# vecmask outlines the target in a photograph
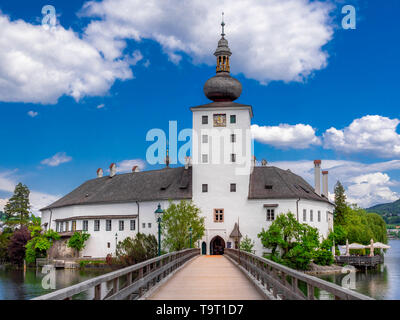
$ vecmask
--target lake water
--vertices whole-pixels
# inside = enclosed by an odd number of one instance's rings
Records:
[[[386,251],[384,264],[380,266],[379,270],[374,270],[362,271],[355,273],[355,288],[354,290],[361,293],[380,300],[400,300],[400,240],[390,240],[388,244],[392,247]],[[347,275],[337,274],[335,275],[324,275],[319,277],[325,280],[341,285],[343,278]]]
[[[28,269],[24,274],[24,270],[6,270],[0,266],[0,300],[26,300],[55,291],[51,289],[44,289],[42,285],[42,281],[45,274],[41,273],[41,269],[37,271],[33,269]],[[78,283],[103,274],[110,271],[108,270],[94,270],[84,271],[77,269],[56,269],[55,282],[56,290]],[[84,293],[81,298],[89,297]]]

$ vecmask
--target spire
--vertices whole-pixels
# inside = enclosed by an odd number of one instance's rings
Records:
[[[217,73],[222,72],[230,72],[230,67],[229,58],[232,54],[230,49],[228,45],[228,41],[225,38],[225,33],[224,28],[226,24],[225,25],[224,18],[224,12],[222,12],[222,20],[221,25],[222,29],[221,38],[218,43],[218,46],[214,54],[217,58],[217,64],[216,71]]]
[[[224,12],[222,12],[222,20],[221,24],[222,28],[222,32],[221,35],[223,39],[225,35],[224,30],[225,23],[224,22]]]

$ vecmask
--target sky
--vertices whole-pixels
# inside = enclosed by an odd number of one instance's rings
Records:
[[[210,102],[203,94],[204,82],[216,73],[213,53],[220,37],[221,12],[224,12],[226,38],[233,53],[231,60],[231,74],[242,82],[243,92],[237,102],[253,105],[252,131],[255,139],[255,155],[258,160],[266,159],[268,163],[298,173],[313,185],[313,159],[322,159],[322,169],[329,170],[329,192],[333,193],[334,184],[340,179],[346,189],[348,200],[362,207],[398,200],[400,192],[399,70],[400,43],[398,39],[400,2],[396,0],[309,1],[305,0],[223,0],[216,3],[210,0],[138,0],[66,1],[0,0],[0,122],[2,135],[0,153],[0,211],[12,193],[16,184],[20,181],[30,187],[32,208],[34,212],[68,193],[85,181],[96,177],[96,170],[101,167],[106,173],[110,163],[117,163],[119,173],[129,172],[133,165],[139,165],[143,171],[160,168],[162,164],[150,165],[146,160],[146,150],[153,143],[145,140],[148,130],[159,128],[168,132],[169,121],[177,121],[178,131],[192,126],[190,107]],[[347,4],[355,8],[355,29],[344,28],[342,21],[350,12],[342,10]],[[44,5],[52,5],[55,9],[55,25],[49,26],[49,11],[41,12]]]

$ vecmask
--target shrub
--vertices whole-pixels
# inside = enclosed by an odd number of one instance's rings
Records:
[[[314,263],[315,263],[319,265],[330,265],[334,262],[334,258],[331,251],[328,250],[323,248],[320,248],[314,252],[313,259]]]

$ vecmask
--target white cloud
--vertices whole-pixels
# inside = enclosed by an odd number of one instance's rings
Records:
[[[210,65],[215,63],[212,54],[216,47],[220,31],[221,12],[225,11],[226,31],[232,52],[232,72],[242,73],[247,77],[266,83],[273,80],[294,81],[301,81],[315,71],[326,67],[328,54],[321,48],[332,39],[333,31],[329,15],[334,6],[328,2],[301,0],[271,0],[267,1],[249,0],[224,0],[216,2],[211,0],[192,0],[188,1],[176,0],[149,0],[145,2],[138,0],[104,0],[100,2],[92,1],[86,2],[80,15],[98,18],[90,23],[85,31],[85,39],[103,53],[107,60],[119,58],[126,47],[125,38],[139,41],[144,38],[157,41],[172,62],[179,63],[183,53],[189,55],[195,63],[206,63]]]
[[[30,198],[31,210],[35,215],[40,215],[39,209],[45,207],[60,198],[60,196],[39,192],[35,190],[31,190],[30,194]],[[0,172],[0,191],[7,193],[11,196],[14,191],[15,187],[20,179],[20,178],[15,175],[16,170],[11,171]],[[4,205],[8,202],[8,198],[3,198],[5,199],[0,199],[0,211],[3,209]]]
[[[133,77],[130,67],[130,63],[135,61],[126,56],[113,60],[104,59],[98,51],[89,43],[81,38],[71,29],[67,30],[59,25],[52,31],[46,30],[40,25],[33,25],[21,20],[12,21],[0,12],[0,48],[8,48],[0,51],[0,101],[9,102],[27,102],[47,104],[55,104],[60,96],[66,95],[78,100],[85,96],[103,95],[108,91],[116,79],[129,79]]]
[[[57,153],[51,157],[43,160],[42,159],[41,164],[47,165],[53,167],[55,167],[63,163],[66,163],[71,161],[73,159],[64,152],[59,152]]]
[[[6,199],[1,199],[0,197],[0,211],[4,211],[4,207],[7,203],[8,201],[7,197]]]
[[[380,172],[376,172],[355,177],[351,180],[352,184],[347,187],[347,198],[350,203],[357,203],[359,206],[367,208],[378,203],[392,202],[399,199],[400,194],[391,190],[390,187],[392,184],[388,175]]]
[[[320,145],[321,143],[320,139],[315,135],[315,129],[309,125],[299,124],[294,125],[282,124],[278,126],[259,126],[255,124],[251,126],[251,130],[255,140],[265,144],[268,144],[276,147],[285,148],[304,149],[308,148],[312,145]]]
[[[117,163],[117,172],[120,173],[131,172],[133,167],[136,166],[138,166],[140,170],[142,170],[146,167],[146,163],[144,160],[140,159],[133,159],[129,160],[124,160],[120,162]]]
[[[49,205],[54,202],[60,198],[60,196],[57,196],[45,193],[35,191],[31,191],[30,196],[31,211],[36,215],[40,215],[40,209],[41,209]]]
[[[400,169],[400,160],[395,160],[368,164],[354,161],[330,160],[322,160],[322,168],[329,171],[329,190],[332,195],[334,186],[338,180],[345,186],[349,203],[356,203],[362,207],[368,207],[380,203],[392,202],[400,197],[399,193],[393,190],[393,187],[398,187],[399,182],[391,180],[388,173]],[[284,169],[288,169],[301,176],[313,186],[314,184],[314,165],[312,160],[302,160],[298,161],[284,161],[272,162],[269,164]]]
[[[324,138],[324,148],[330,148],[347,153],[372,153],[377,157],[385,157],[400,156],[400,136],[396,131],[397,127],[400,123],[400,119],[392,119],[377,115],[368,115],[354,120],[349,126],[342,129],[330,128],[323,134]]]
[[[105,107],[105,104],[101,104],[97,106],[97,109],[101,109]]]
[[[38,112],[32,111],[33,110],[29,111],[28,112],[27,114],[31,117],[33,118],[37,116],[38,114]]]

